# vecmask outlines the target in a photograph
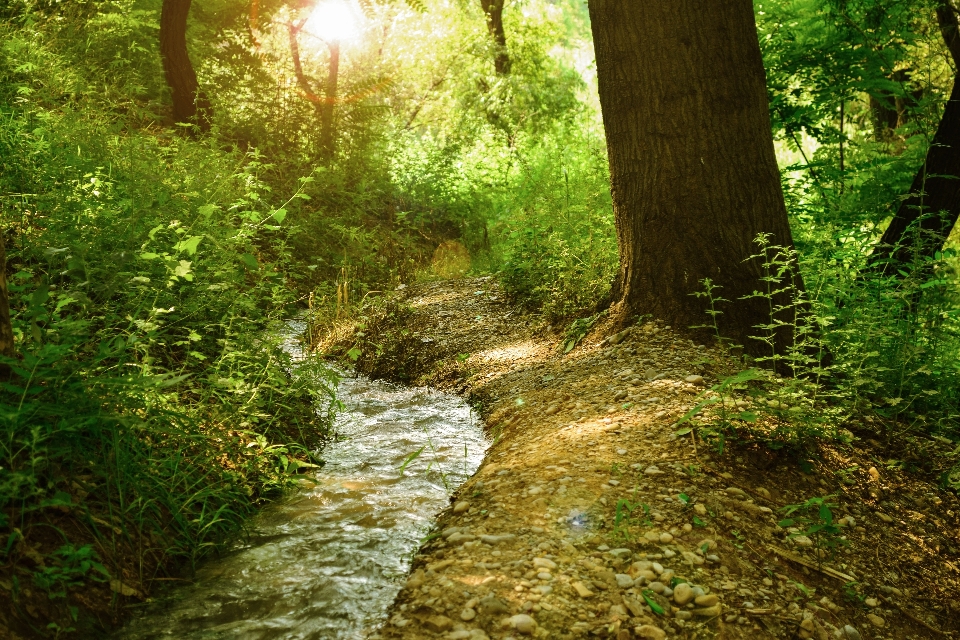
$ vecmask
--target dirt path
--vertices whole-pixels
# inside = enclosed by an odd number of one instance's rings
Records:
[[[476,279],[425,284],[403,290],[357,323],[338,328],[321,347],[333,352],[359,348],[358,369],[371,375],[442,387],[467,395],[479,408],[495,441],[478,473],[463,487],[415,559],[412,573],[391,609],[389,622],[371,639],[604,638],[815,638],[878,639],[943,638],[960,629],[960,507],[955,496],[880,463],[880,443],[823,447],[812,473],[802,473],[796,461],[755,448],[728,446],[722,457],[688,436],[677,438],[675,422],[730,363],[723,355],[657,323],[647,323],[603,341],[609,330],[601,322],[571,354],[560,354],[561,337],[504,302],[494,280]],[[819,569],[809,537],[791,537],[778,524],[783,506],[834,493],[844,546]]]

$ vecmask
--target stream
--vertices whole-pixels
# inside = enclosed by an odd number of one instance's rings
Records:
[[[201,566],[191,584],[178,588],[147,606],[113,637],[118,640],[181,639],[360,639],[380,626],[401,585],[413,555],[439,511],[449,503],[449,495],[477,470],[488,444],[480,420],[460,397],[423,388],[408,388],[361,377],[344,377],[337,391],[344,408],[336,421],[337,439],[323,451],[324,467],[303,483],[303,490],[267,508],[252,521],[249,534],[232,551]],[[405,461],[417,451],[422,451],[400,473]]]

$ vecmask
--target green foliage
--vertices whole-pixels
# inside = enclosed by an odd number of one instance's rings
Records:
[[[849,544],[848,540],[842,537],[842,530],[834,521],[832,509],[836,508],[836,504],[829,501],[836,496],[810,498],[801,504],[788,505],[780,509],[789,517],[778,522],[778,526],[785,528],[798,528],[799,530],[789,535],[793,538],[803,535],[809,537],[813,543],[819,567],[827,554],[834,554],[839,546]]]

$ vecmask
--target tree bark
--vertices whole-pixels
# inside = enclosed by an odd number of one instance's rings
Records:
[[[324,98],[321,107],[321,148],[324,154],[328,159],[334,156],[336,144],[336,135],[334,117],[334,111],[338,96],[338,84],[340,49],[340,42],[334,41],[329,43],[330,60],[327,80],[325,86]]]
[[[210,127],[211,106],[209,101],[200,89],[194,68],[189,57],[186,40],[187,20],[192,0],[163,0],[160,21],[160,47],[166,81],[171,90],[173,105],[173,118],[176,123],[188,123],[196,125],[203,131],[208,131]]]
[[[503,13],[505,0],[481,0],[481,4],[486,17],[487,26],[496,48],[494,60],[495,70],[498,75],[506,75],[510,73],[512,63],[509,56],[503,20]]]
[[[589,6],[596,51],[600,101],[607,138],[612,193],[621,265],[613,287],[613,312],[624,317],[647,313],[680,328],[708,324],[704,299],[693,296],[707,277],[722,288],[717,293],[729,301],[718,320],[721,334],[755,354],[770,355],[768,347],[748,336],[756,335],[755,325],[771,322],[769,302],[764,299],[739,299],[763,288],[761,264],[747,258],[758,251],[754,241],[759,234],[768,234],[772,244],[792,249],[793,245],[774,149],[764,71],[751,0],[700,3],[693,0],[589,0]],[[790,304],[789,293],[774,296],[774,304]],[[776,339],[781,353],[789,339],[785,332]],[[793,284],[802,289],[798,276]]]
[[[9,308],[9,301],[6,274],[6,262],[5,247],[2,228],[0,231],[0,355],[10,358],[14,357],[14,339]],[[10,372],[9,365],[0,364],[0,379],[8,379]]]
[[[915,176],[908,197],[904,199],[871,255],[868,270],[887,276],[895,275],[907,265],[925,262],[943,248],[960,214],[960,83],[955,76],[954,86],[924,162]],[[936,12],[939,26],[945,42],[956,64],[960,57],[960,40],[956,10],[945,0],[938,7]]]

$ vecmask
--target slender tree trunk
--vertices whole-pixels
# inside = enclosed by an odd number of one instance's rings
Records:
[[[728,301],[719,320],[721,334],[740,343],[751,353],[770,355],[761,343],[750,338],[758,324],[771,322],[767,299],[738,300],[763,287],[761,265],[745,259],[758,251],[754,241],[758,234],[769,234],[771,243],[788,248],[793,246],[773,144],[764,71],[751,0],[700,3],[694,0],[589,0],[589,6],[596,50],[599,90],[609,155],[613,200],[620,255],[620,270],[613,287],[614,313],[624,317],[647,313],[680,328],[707,324],[704,300],[690,294],[701,289],[701,280],[708,278],[721,287],[718,293]],[[790,303],[787,295],[779,294],[773,303]],[[787,337],[779,337],[780,348],[786,346]]]
[[[334,112],[338,96],[338,84],[340,49],[340,42],[334,41],[329,44],[330,60],[328,74],[321,111],[321,148],[327,158],[332,158],[335,152],[336,142],[336,135],[334,117]]]
[[[5,247],[2,228],[0,231],[0,355],[10,358],[14,357],[14,340],[9,307],[9,302],[6,275],[6,262]],[[8,378],[10,373],[9,366],[0,363],[0,380]]]
[[[186,40],[187,19],[192,0],[163,0],[160,21],[160,48],[166,80],[171,90],[173,103],[173,117],[175,122],[195,124],[203,131],[209,130],[210,124],[211,107],[209,101],[200,90],[196,74],[189,57]]]
[[[916,174],[908,196],[902,202],[871,256],[869,270],[888,276],[897,274],[901,268],[916,261],[920,262],[932,257],[942,249],[960,215],[960,84],[955,76],[954,85],[942,117],[923,164]],[[937,9],[937,19],[945,42],[956,64],[960,58],[960,42],[957,13],[948,2],[944,0]]]
[[[486,17],[487,26],[496,48],[494,61],[496,74],[501,75],[506,75],[510,73],[511,67],[511,62],[508,51],[503,19],[503,13],[505,0],[481,0],[481,4]]]

